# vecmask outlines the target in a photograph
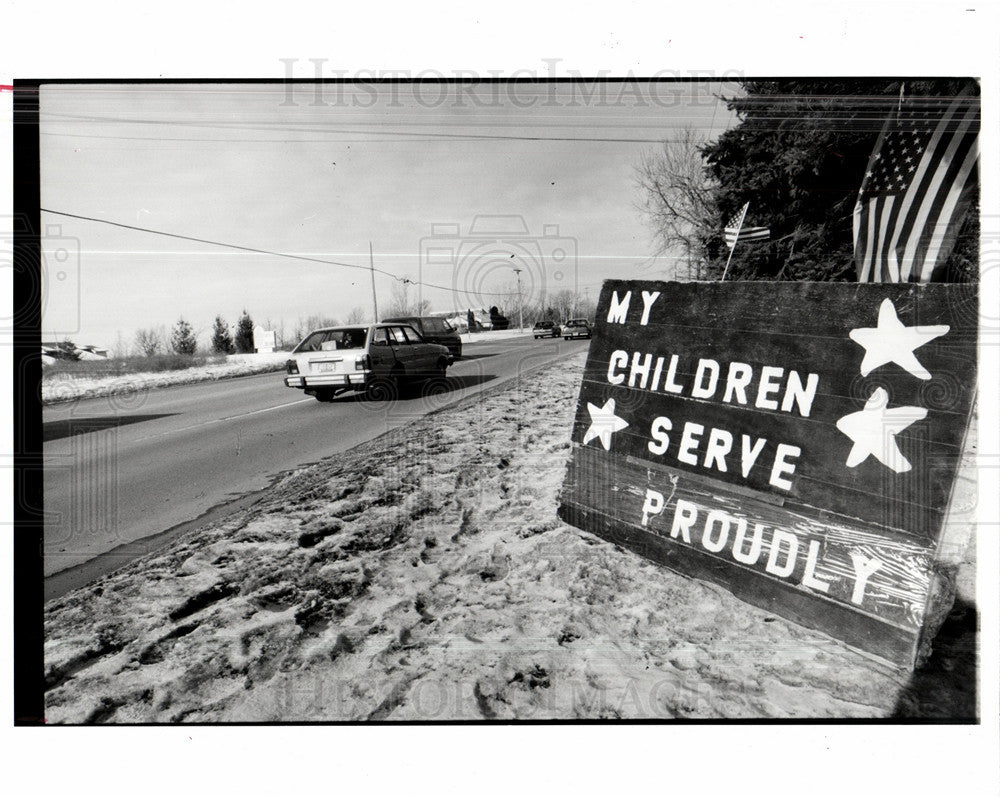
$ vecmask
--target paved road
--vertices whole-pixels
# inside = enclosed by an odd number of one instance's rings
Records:
[[[44,534],[44,567],[47,598],[118,567],[147,550],[149,538],[194,519],[214,507],[266,486],[282,471],[326,458],[401,426],[422,415],[585,347],[588,343],[522,338],[466,346],[465,357],[448,370],[448,392],[425,397],[420,389],[390,405],[371,402],[349,393],[330,403],[321,403],[283,385],[281,374],[275,373],[161,389],[130,397],[91,399],[50,406],[43,411],[45,529]],[[49,589],[50,574],[87,570],[61,589]]]

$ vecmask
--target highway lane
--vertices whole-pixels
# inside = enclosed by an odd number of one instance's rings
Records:
[[[212,508],[267,486],[279,473],[329,457],[399,427],[431,411],[531,371],[548,362],[587,346],[586,342],[523,338],[467,345],[466,356],[448,369],[448,391],[432,396],[419,387],[393,403],[375,403],[349,393],[325,404],[283,385],[281,373],[275,373],[158,389],[132,396],[80,400],[46,407],[43,411],[44,489],[44,572],[46,577],[103,557],[108,560],[98,569],[107,573],[142,553],[133,544],[192,520]]]

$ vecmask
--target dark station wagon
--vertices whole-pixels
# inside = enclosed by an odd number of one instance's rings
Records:
[[[426,342],[446,346],[451,353],[454,359],[460,359],[462,354],[462,342],[458,332],[444,319],[434,317],[400,316],[383,319],[383,323],[402,323],[407,324],[417,330]]]

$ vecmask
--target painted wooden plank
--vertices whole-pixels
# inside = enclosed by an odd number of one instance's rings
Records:
[[[968,286],[777,283],[692,284],[607,281],[602,291],[572,435],[574,451],[562,494],[562,517],[681,571],[726,585],[740,596],[898,664],[913,665],[923,631],[944,514],[952,490],[974,394],[976,363],[976,319],[965,311]]]

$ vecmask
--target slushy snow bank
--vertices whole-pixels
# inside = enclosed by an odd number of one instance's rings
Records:
[[[833,641],[740,601],[720,588],[682,577],[561,521],[555,515],[583,362],[582,352],[507,387],[476,397],[330,460],[288,475],[255,504],[218,526],[191,532],[163,551],[47,605],[44,617],[48,723],[633,718],[851,718],[905,716],[969,717],[975,712],[975,610],[971,606],[947,627],[928,669],[913,675],[889,670]]]
[[[67,400],[115,395],[126,395],[154,388],[235,377],[281,370],[289,356],[286,351],[267,354],[244,354],[228,355],[224,361],[181,370],[130,374],[119,376],[84,377],[64,373],[42,377],[42,404],[50,404]]]
[[[155,388],[270,372],[281,370],[289,358],[289,352],[275,352],[268,354],[244,354],[228,355],[225,361],[181,370],[130,374],[119,376],[86,377],[65,373],[43,375],[41,392],[43,405],[76,399],[131,394]],[[461,334],[463,345],[529,336],[532,330],[527,326],[522,333],[515,329]]]
[[[527,325],[520,332],[516,327],[508,330],[493,330],[470,333],[463,333],[459,336],[464,344],[495,341],[520,337],[532,336],[532,327]]]

